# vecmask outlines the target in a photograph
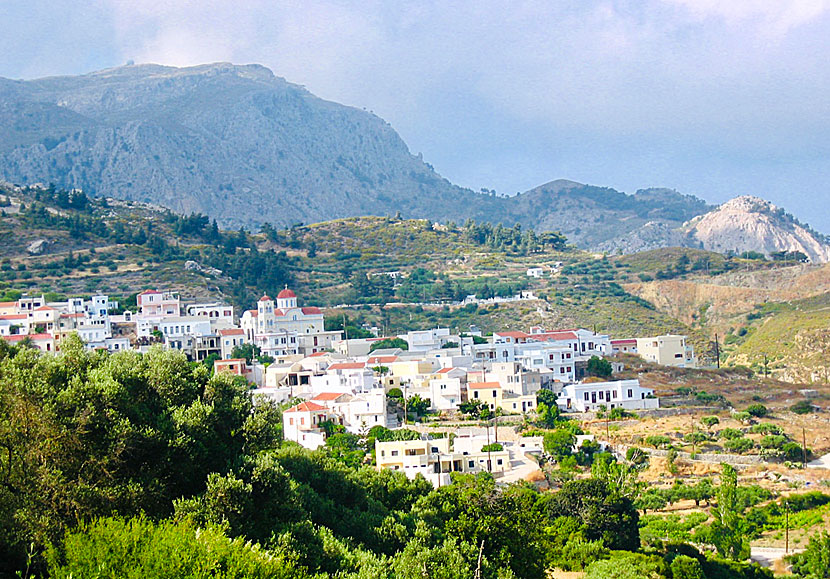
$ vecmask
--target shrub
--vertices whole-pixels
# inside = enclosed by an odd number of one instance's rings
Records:
[[[64,553],[60,554],[57,549],[51,549],[47,556],[50,576],[55,578],[90,577],[105,575],[111,577],[202,577],[206,576],[268,578],[306,577],[293,564],[240,538],[230,540],[219,528],[211,527],[200,529],[188,521],[176,523],[165,521],[155,524],[140,517],[124,521],[116,519],[101,519],[81,526],[80,530],[68,534],[64,540]],[[220,568],[223,573],[215,575]]]
[[[761,448],[768,449],[781,449],[787,441],[787,437],[782,435],[766,435],[761,438],[760,444]]]
[[[762,404],[753,404],[746,408],[746,412],[755,417],[760,418],[767,416],[769,413],[767,407]]]
[[[750,439],[741,437],[743,438],[736,438],[728,441],[724,444],[724,448],[730,452],[742,454],[750,450],[754,447],[754,443]]]
[[[699,561],[695,558],[685,555],[678,555],[671,563],[670,568],[673,579],[707,579]]]
[[[790,409],[794,413],[802,415],[811,413],[814,409],[812,404],[807,400],[801,400],[790,407]]]
[[[666,448],[671,445],[671,438],[665,435],[651,435],[645,438],[645,443],[650,446],[656,449],[659,448]]]
[[[771,423],[760,423],[762,424],[754,425],[751,429],[751,433],[764,434],[783,435],[783,430],[779,426]]]
[[[719,437],[727,440],[731,440],[743,437],[743,433],[741,430],[733,428],[726,428],[719,432]]]

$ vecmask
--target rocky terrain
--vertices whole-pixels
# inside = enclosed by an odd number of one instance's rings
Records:
[[[825,239],[764,200],[742,197],[715,209],[700,199],[668,189],[645,189],[630,195],[612,189],[558,179],[511,198],[479,193],[453,185],[409,149],[390,125],[371,113],[318,98],[299,85],[289,83],[262,66],[219,63],[186,68],[135,64],[73,77],[53,77],[28,81],[0,80],[0,179],[19,184],[51,183],[64,188],[80,188],[90,194],[159,205],[184,214],[194,212],[208,215],[227,228],[256,230],[265,223],[283,226],[365,215],[395,215],[443,222],[472,220],[531,227],[539,231],[561,231],[579,248],[625,254],[665,247],[680,246],[739,252],[801,251],[815,263],[829,260],[830,248]]]
[[[830,246],[826,237],[815,233],[788,214],[768,201],[752,196],[742,196],[731,200],[709,213],[696,217],[683,226],[683,230],[689,238],[699,242],[703,248],[721,253],[731,251],[739,254],[746,251],[755,251],[769,255],[780,251],[803,252],[813,263],[822,263],[830,261]]]

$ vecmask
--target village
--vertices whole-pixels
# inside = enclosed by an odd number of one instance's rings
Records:
[[[76,332],[88,349],[148,351],[153,346],[182,351],[190,361],[212,363],[214,370],[239,376],[248,382],[254,394],[284,405],[295,402],[283,411],[284,437],[312,450],[324,445],[333,429],[364,436],[371,428],[401,429],[429,413],[434,425],[448,424],[465,415],[506,420],[536,414],[540,391],[551,391],[561,412],[573,414],[618,409],[641,411],[660,407],[653,389],[642,387],[638,380],[610,380],[588,375],[591,362],[621,353],[634,354],[660,365],[694,368],[695,353],[684,337],[673,335],[616,339],[584,329],[504,331],[483,337],[477,329],[455,335],[445,328],[411,331],[401,335],[351,339],[340,331],[325,331],[324,312],[318,307],[300,307],[295,293],[286,287],[274,298],[262,296],[254,309],[238,315],[232,306],[220,303],[183,303],[177,292],[147,289],[136,296],[137,311],[111,314],[119,305],[103,295],[47,303],[43,296],[23,296],[17,301],[0,303],[0,337],[12,344],[24,342],[45,352],[56,352],[65,336]],[[420,474],[437,486],[448,483],[452,472],[477,473],[485,470],[497,478],[514,480],[531,467],[528,457],[542,451],[542,437],[529,437],[516,441],[498,440],[498,429],[461,427],[440,439],[424,433],[418,440],[377,441],[375,453],[377,467],[401,470],[411,479]],[[612,370],[620,370],[618,362],[611,363]]]

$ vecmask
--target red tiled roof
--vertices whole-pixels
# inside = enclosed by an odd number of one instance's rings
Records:
[[[277,294],[278,299],[296,298],[296,294],[291,290],[286,288],[279,292],[278,296]]]
[[[326,401],[333,401],[345,394],[341,393],[329,392],[325,392],[317,395],[311,400]]]
[[[38,334],[27,334],[21,335],[21,334],[5,336],[2,336],[3,339],[10,342],[16,342],[21,341],[25,338],[29,338],[34,341],[43,340],[53,340],[54,338],[51,334],[45,333]]]
[[[443,368],[438,371],[437,373],[440,374],[445,374],[450,372],[456,369],[457,368],[451,367],[446,367],[448,368]]]
[[[318,314],[322,313],[321,309],[317,307],[304,307],[300,309],[302,310],[303,314],[309,315]]]
[[[0,302],[0,308],[4,308],[15,307],[17,306],[17,302],[12,301],[10,302]]]
[[[258,311],[256,310],[247,310],[247,314],[248,313],[253,317],[257,317],[258,315]]]
[[[157,290],[145,290],[138,294],[138,295],[157,294],[163,293]]]
[[[636,339],[617,339],[615,340],[611,340],[611,344],[613,345],[617,345],[634,344],[636,345],[637,341]]]
[[[310,357],[318,357],[327,355],[330,352],[320,351],[318,352],[313,353],[310,355],[306,357],[312,358]]]
[[[484,389],[501,388],[500,383],[496,382],[474,382],[472,383],[468,383],[468,389]]]
[[[62,318],[74,318],[85,317],[86,313],[61,313],[60,316]]]
[[[270,297],[266,295],[264,295],[257,301],[261,302],[268,301],[273,301]]]
[[[7,314],[5,315],[0,315],[0,320],[14,320],[27,319],[29,315],[25,314]]]
[[[53,311],[56,309],[52,307],[47,305],[44,305],[34,309],[34,311]]]
[[[495,332],[496,335],[501,336],[516,338],[528,338],[532,336],[524,332],[518,331],[509,331],[507,332]]]
[[[293,412],[316,411],[326,411],[327,408],[313,402],[308,401],[299,404],[295,406],[284,411],[285,412]]]
[[[236,335],[244,335],[244,330],[237,328],[232,328],[228,329],[221,329],[218,333],[223,336]]]
[[[365,363],[352,362],[350,363],[343,362],[331,364],[328,368],[329,370],[333,370],[344,369],[342,370],[351,369],[365,369]]]
[[[367,364],[373,365],[387,363],[392,363],[398,361],[398,356],[374,356],[367,359]]]

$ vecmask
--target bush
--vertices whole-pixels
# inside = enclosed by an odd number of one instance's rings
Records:
[[[503,450],[503,445],[500,443],[490,443],[492,444],[482,446],[481,452],[497,452]]]
[[[742,431],[738,429],[732,428],[726,428],[719,432],[719,437],[727,440],[731,440],[741,438],[744,436]]]
[[[230,539],[217,527],[197,528],[190,520],[177,523],[166,521],[155,524],[140,516],[126,521],[115,519],[99,519],[91,523],[82,525],[78,531],[67,534],[63,542],[63,554],[53,547],[47,554],[49,575],[57,579],[100,576],[134,578],[145,577],[171,577],[190,578],[205,577],[298,578],[307,576],[282,557],[265,551],[241,538]]]
[[[685,555],[678,555],[671,563],[670,568],[673,579],[706,579],[700,563],[698,559]]]
[[[753,404],[746,408],[746,412],[755,417],[760,418],[767,416],[769,412],[768,408],[762,404]]]
[[[750,439],[741,437],[743,438],[737,438],[727,441],[724,445],[724,447],[727,451],[742,454],[750,450],[754,447],[754,443]]]
[[[568,541],[561,550],[561,560],[565,571],[582,571],[591,564],[595,562],[608,557],[609,551],[600,540],[594,541],[587,541],[579,537],[577,537]]]
[[[797,414],[802,415],[811,413],[814,409],[812,404],[807,400],[801,400],[790,407],[791,411]]]
[[[755,425],[750,429],[752,433],[763,434],[783,435],[783,430],[777,425],[770,423],[760,423],[762,424]]]
[[[645,438],[645,443],[650,446],[656,449],[659,448],[666,448],[671,445],[671,438],[665,435],[651,435]]]

